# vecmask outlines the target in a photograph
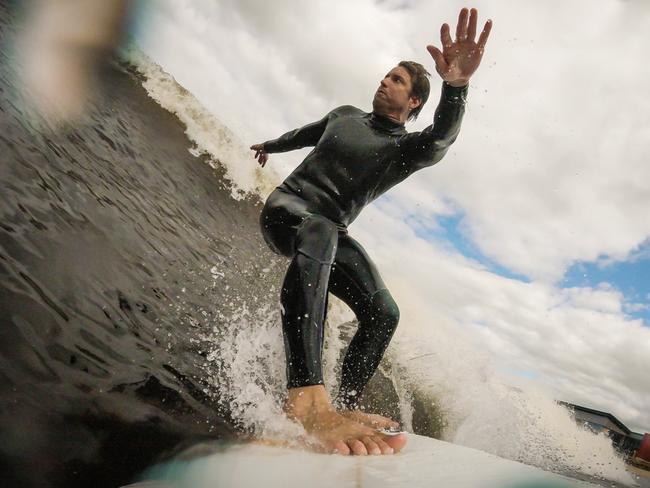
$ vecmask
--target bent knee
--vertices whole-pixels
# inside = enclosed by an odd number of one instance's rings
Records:
[[[372,316],[378,321],[382,323],[387,329],[391,329],[391,333],[396,328],[400,318],[400,309],[390,293],[387,289],[383,289],[374,294],[371,298],[371,303],[370,307]]]

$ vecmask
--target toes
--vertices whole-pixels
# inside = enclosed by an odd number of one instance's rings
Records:
[[[393,435],[384,435],[380,437],[395,451],[393,452],[398,452],[405,446],[407,441],[407,436],[403,433]]]
[[[364,444],[364,443],[357,439],[349,440],[347,444],[351,450],[353,454],[358,455],[366,455],[369,453],[368,452]]]
[[[342,441],[333,442],[330,446],[333,454],[348,455],[351,453],[350,449],[346,443]]]
[[[381,454],[392,454],[394,453],[394,449],[387,444],[384,440],[377,436],[376,436],[371,439],[377,444],[377,445],[381,451]]]
[[[365,437],[361,439],[365,446],[368,453],[368,454],[373,455],[379,455],[382,453],[380,448],[374,440],[370,437]]]

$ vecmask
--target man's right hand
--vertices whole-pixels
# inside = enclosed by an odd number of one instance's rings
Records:
[[[256,151],[255,156],[254,156],[258,161],[263,168],[268,160],[268,154],[264,149],[264,145],[262,144],[255,144],[250,147],[251,150]]]

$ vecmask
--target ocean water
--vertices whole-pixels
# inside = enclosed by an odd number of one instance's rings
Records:
[[[146,467],[187,446],[206,439],[241,440],[253,436],[299,439],[305,435],[299,426],[283,417],[284,369],[278,297],[286,261],[270,253],[257,230],[261,201],[279,181],[273,172],[260,172],[242,141],[160,68],[134,48],[127,50],[104,71],[103,88],[77,125],[52,128],[31,111],[29,94],[20,85],[21,58],[11,47],[16,28],[4,3],[0,8],[0,184],[0,315],[2,323],[0,349],[0,470],[9,486],[112,486],[126,483]],[[436,341],[424,342],[398,337],[368,390],[367,406],[400,419],[408,430],[437,437],[522,462],[612,486],[634,486],[607,439],[578,428],[566,410],[540,391],[511,389],[491,370],[488,358],[473,349],[451,328],[439,327]],[[350,312],[333,299],[327,325],[326,376],[328,387],[335,392],[341,354],[354,327]],[[436,355],[438,367],[423,359]]]
[[[252,307],[269,300],[273,286],[274,256],[267,251],[256,231],[259,199],[234,199],[220,169],[193,153],[180,121],[152,101],[136,76],[117,66],[106,70],[104,81],[106,89],[90,106],[86,118],[77,125],[54,130],[30,113],[30,95],[20,90],[21,59],[11,47],[16,28],[10,22],[7,6],[0,7],[1,51],[0,88],[0,324],[0,468],[5,486],[42,486],[45,479],[53,486],[112,486],[126,482],[163,452],[190,438],[231,437],[235,424],[218,401],[218,389],[203,372],[209,351],[204,348],[199,334],[214,327],[228,328],[220,313],[242,301]]]

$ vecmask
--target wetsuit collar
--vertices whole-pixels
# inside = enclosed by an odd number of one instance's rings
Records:
[[[385,132],[398,134],[405,132],[405,124],[397,122],[387,117],[373,112],[369,114],[369,120],[373,128],[378,129]]]

